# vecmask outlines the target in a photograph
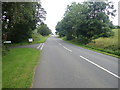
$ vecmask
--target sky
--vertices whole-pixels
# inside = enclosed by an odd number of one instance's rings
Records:
[[[55,32],[55,26],[57,25],[58,21],[60,21],[62,18],[66,9],[67,5],[69,5],[73,2],[81,2],[85,0],[41,0],[42,7],[44,8],[47,13],[46,18],[46,20],[44,21],[52,31],[54,34]],[[112,19],[111,17],[111,22],[112,20],[114,25],[118,25],[118,12],[116,13],[117,15]],[[109,0],[114,2],[114,6],[117,11],[118,11],[118,1],[120,0]]]

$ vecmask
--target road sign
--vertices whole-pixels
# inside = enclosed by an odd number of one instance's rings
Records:
[[[28,40],[29,42],[33,42],[33,38],[29,38]]]
[[[4,43],[8,44],[12,42],[10,41],[4,41],[3,43]]]

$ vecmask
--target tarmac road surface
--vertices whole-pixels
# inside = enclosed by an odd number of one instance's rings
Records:
[[[36,69],[34,79],[33,86],[31,87],[36,88],[118,88],[118,80],[120,80],[120,78],[118,74],[118,64],[119,60],[117,58],[102,54],[97,52],[82,48],[66,42],[54,36],[52,36],[48,38],[48,39],[44,44],[44,45],[42,48],[41,57],[39,61],[39,63]]]

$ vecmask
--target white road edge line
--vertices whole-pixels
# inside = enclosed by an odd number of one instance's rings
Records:
[[[73,51],[63,46],[63,48],[64,48],[70,52],[71,52]]]
[[[103,70],[112,75],[119,79],[120,79],[120,77],[117,75],[108,70],[97,64],[93,62],[82,56],[79,56],[82,58],[92,64]]]
[[[40,45],[36,48],[39,49],[41,45],[42,44],[38,44]]]
[[[44,43],[43,43],[40,49],[41,51],[43,49],[44,45]]]

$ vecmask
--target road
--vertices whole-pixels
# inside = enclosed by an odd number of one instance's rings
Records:
[[[39,63],[36,69],[32,88],[118,88],[118,80],[120,80],[120,78],[118,74],[118,64],[119,60],[117,58],[102,54],[97,52],[82,48],[66,42],[54,36],[52,36],[48,38],[48,40],[44,43],[44,47],[42,47],[41,57],[40,58]]]

